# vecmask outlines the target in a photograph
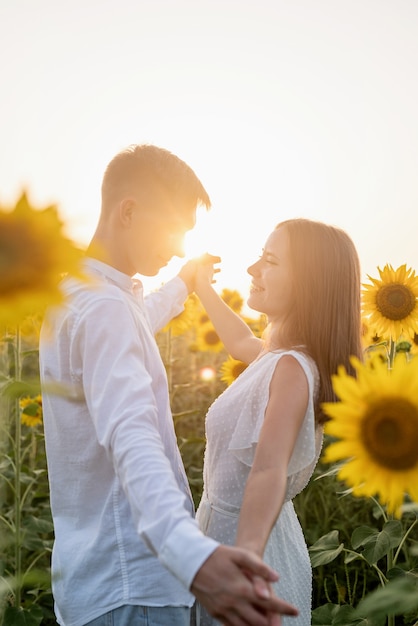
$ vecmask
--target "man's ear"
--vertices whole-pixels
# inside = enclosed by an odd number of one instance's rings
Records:
[[[126,229],[131,227],[134,214],[136,208],[136,204],[134,199],[130,198],[124,198],[119,204],[119,216],[120,222]]]

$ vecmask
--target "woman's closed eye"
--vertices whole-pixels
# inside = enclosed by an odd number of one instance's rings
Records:
[[[267,252],[263,251],[263,252],[259,257],[259,259],[265,262],[270,264],[277,265],[278,263],[278,259],[273,255]]]

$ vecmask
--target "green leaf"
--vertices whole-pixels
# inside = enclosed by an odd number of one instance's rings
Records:
[[[370,618],[357,615],[356,611],[351,605],[337,605],[329,603],[321,606],[312,611],[312,626],[385,626],[385,619],[370,619]]]
[[[354,618],[354,607],[347,605],[341,605],[335,613],[335,616],[332,622],[333,626],[347,626],[353,624],[358,624],[358,620]]]
[[[342,551],[344,547],[344,543],[339,543],[338,532],[337,530],[333,530],[319,539],[309,548],[309,551],[312,567],[316,567],[322,565],[332,562]]]
[[[364,546],[364,550],[362,553],[364,557],[370,565],[377,564],[375,563],[388,554],[391,549],[398,546],[402,538],[402,526],[400,522],[396,520],[392,520],[385,523],[381,531],[376,530],[366,526],[362,526],[354,530],[351,538],[351,542],[354,549]]]
[[[386,572],[386,576],[388,580],[392,580],[396,578],[403,577],[409,575],[409,572],[399,567],[393,567]],[[412,575],[414,572],[414,570],[412,570]]]
[[[29,516],[25,518],[22,530],[25,532],[23,532],[22,545],[28,550],[33,551],[42,552],[48,548],[52,537],[53,527],[52,521],[47,519],[36,518],[32,516]]]
[[[311,622],[312,626],[332,626],[335,613],[339,609],[339,605],[336,605],[329,603],[316,608],[312,612],[311,618]]]
[[[403,615],[418,610],[418,577],[413,575],[406,575],[390,581],[385,585],[368,594],[359,604],[356,611],[357,615],[369,616],[374,618],[385,617],[390,614],[397,615]]]
[[[35,402],[28,404],[21,412],[32,417],[33,417],[37,416],[39,411],[39,404]]]
[[[358,549],[359,547],[364,546],[370,541],[371,541],[377,536],[379,531],[377,529],[371,528],[367,526],[360,526],[353,531],[351,538],[351,543],[354,550]]]
[[[52,533],[53,529],[53,524],[51,519],[39,518],[32,516],[27,516],[25,523],[25,527],[29,530],[39,533],[44,534]]]
[[[2,389],[2,394],[7,397],[12,398],[18,398],[25,395],[32,396],[36,395],[40,393],[40,388],[39,383],[33,383],[25,382],[17,380],[12,380],[12,381],[4,385]]]
[[[391,547],[394,548],[398,547],[401,541],[403,536],[403,532],[402,523],[398,520],[393,520],[386,522],[381,532],[387,533],[391,542]]]
[[[357,559],[361,559],[362,557],[361,553],[354,552],[350,551],[345,554],[344,561],[345,564],[349,564],[356,560]]]
[[[35,605],[27,610],[20,607],[7,607],[4,614],[3,622],[3,626],[37,626],[41,623],[43,616],[42,610],[37,606]]]

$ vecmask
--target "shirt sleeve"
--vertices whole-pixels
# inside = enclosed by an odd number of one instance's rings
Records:
[[[105,448],[129,502],[137,532],[151,550],[161,561],[188,589],[197,571],[219,544],[201,533],[195,520],[187,508],[187,498],[178,485],[171,463],[181,462],[180,454],[172,459],[168,458],[161,436],[157,402],[154,389],[155,382],[146,368],[145,345],[140,336],[135,320],[123,301],[109,298],[105,300],[96,300],[79,322],[72,347],[81,355],[83,386],[87,406],[95,427],[99,444]]]
[[[144,299],[146,310],[146,314],[154,334],[164,327],[172,318],[181,313],[184,309],[184,303],[188,296],[188,292],[185,284],[179,276],[177,276],[166,283],[157,290],[148,294]]]

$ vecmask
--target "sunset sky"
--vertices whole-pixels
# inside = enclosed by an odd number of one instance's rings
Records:
[[[201,219],[190,254],[208,250],[224,259],[218,286],[238,289],[245,297],[249,282],[245,269],[258,255],[267,236],[277,222],[290,217],[308,217],[341,226],[351,235],[358,249],[364,274],[376,275],[378,266],[407,264],[418,271],[418,1],[412,0],[58,0],[0,0],[0,206],[13,206],[23,188],[37,207],[56,202],[71,237],[84,244],[91,238],[99,214],[101,178],[105,167],[117,151],[131,143],[151,142],[175,152],[195,169],[211,196],[213,209]],[[174,262],[156,279],[144,281],[151,288],[176,272],[180,264]]]

